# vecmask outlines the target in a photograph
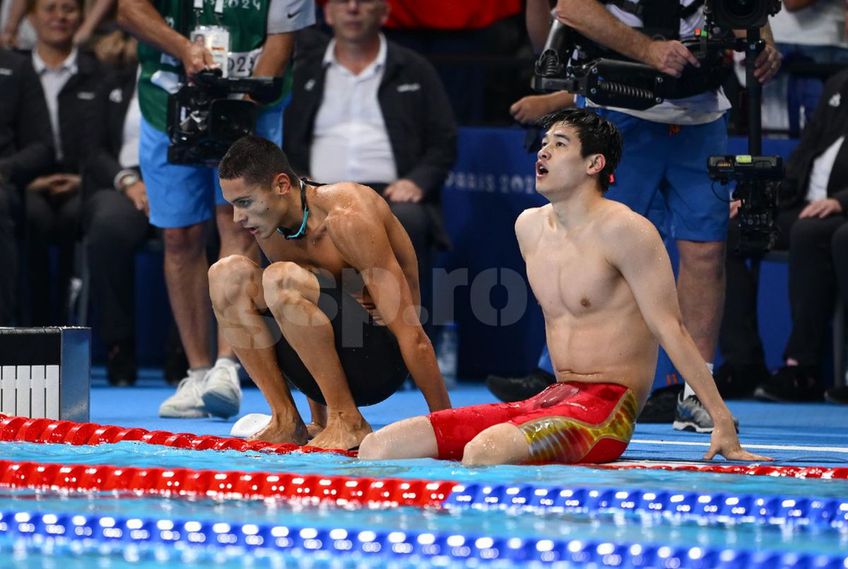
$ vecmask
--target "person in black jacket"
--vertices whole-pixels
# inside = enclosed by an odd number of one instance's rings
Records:
[[[36,178],[27,187],[28,258],[30,303],[30,323],[34,325],[57,324],[66,319],[51,311],[51,294],[49,264],[49,246],[54,243],[59,246],[59,277],[53,302],[63,309],[73,268],[73,254],[79,231],[80,199],[80,171],[85,158],[87,130],[91,125],[89,117],[94,116],[98,89],[104,77],[101,68],[95,57],[74,48],[73,37],[82,20],[82,0],[37,0],[29,5],[29,18],[36,32],[37,42],[32,54],[32,65],[41,82],[49,113],[56,159],[49,174]]]
[[[384,38],[379,29],[388,16],[389,5],[383,0],[368,2],[346,2],[331,0],[325,5],[325,17],[333,32],[332,41],[300,56],[295,63],[292,101],[285,113],[284,148],[295,170],[323,183],[357,181],[380,192],[409,235],[418,258],[424,322],[429,324],[432,289],[431,272],[433,249],[448,247],[448,240],[442,225],[440,206],[441,188],[456,157],[457,126],[446,92],[435,70],[423,57]]]
[[[40,84],[25,57],[0,48],[0,257],[3,261],[4,270],[0,272],[0,326],[13,324],[15,320],[15,308],[18,304],[17,299],[18,251],[16,242],[23,232],[22,224],[14,221],[23,215],[15,213],[21,208],[21,191],[33,178],[42,173],[53,160],[49,119]]]
[[[149,212],[146,189],[140,173],[138,148],[140,127],[140,110],[135,92],[137,67],[135,59],[135,39],[125,37],[125,41],[132,45],[121,50],[131,61],[124,63],[106,76],[99,94],[99,115],[90,132],[92,139],[84,166],[82,182],[83,210],[82,222],[90,272],[92,297],[97,298],[100,318],[99,336],[107,348],[107,377],[110,384],[124,386],[135,383],[137,369],[135,355],[135,252],[145,241],[151,230],[148,220]]]
[[[820,401],[824,392],[820,367],[828,328],[837,292],[848,302],[848,145],[844,144],[848,129],[848,68],[833,76],[828,82],[811,121],[806,127],[798,144],[787,161],[786,177],[781,186],[782,204],[776,221],[779,229],[777,246],[789,249],[789,287],[792,323],[791,333],[784,350],[784,365],[771,377],[767,376],[756,320],[756,280],[742,256],[732,254],[734,241],[738,242],[738,221],[732,225],[729,240],[727,301],[720,343],[723,355],[728,362],[717,375],[718,386],[730,395],[750,395],[755,379],[763,379],[753,392],[757,398],[775,401]],[[828,391],[828,399],[837,399],[841,390]],[[841,396],[848,402],[848,392]]]

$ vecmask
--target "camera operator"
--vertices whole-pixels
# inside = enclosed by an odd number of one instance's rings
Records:
[[[729,210],[725,200],[715,195],[705,167],[708,155],[725,154],[727,135],[725,113],[731,105],[720,89],[681,99],[670,99],[644,111],[606,108],[599,111],[619,128],[624,138],[624,154],[608,196],[626,204],[639,214],[649,215],[651,201],[658,191],[663,197],[672,237],[676,240],[679,256],[678,294],[684,323],[691,333],[705,361],[711,362],[714,356],[723,303],[725,240]],[[559,0],[552,13],[554,17],[594,43],[674,77],[680,77],[687,66],[700,67],[699,60],[679,41],[694,37],[695,30],[705,26],[703,3],[699,0],[680,0],[677,35],[658,35],[655,30],[643,32],[642,14],[653,8],[655,14],[658,0],[613,0],[607,3],[596,0]],[[713,423],[688,385],[677,404],[675,428],[707,432],[712,431]],[[767,27],[762,30],[766,45],[755,62],[755,76],[761,83],[769,80],[779,69],[781,60]],[[542,12],[549,9],[544,0],[530,0],[528,7]],[[542,43],[537,36],[533,43]]]
[[[180,75],[193,76],[202,71],[226,65],[229,77],[281,77],[287,69],[293,44],[293,32],[314,23],[315,11],[313,0],[253,0],[249,3],[202,0],[119,0],[118,23],[141,41],[138,50],[141,69],[138,89],[142,117],[140,147],[140,164],[149,199],[150,223],[163,228],[164,242],[165,276],[171,304],[189,364],[188,376],[181,382],[176,393],[160,406],[161,417],[204,417],[211,414],[227,418],[238,413],[241,395],[233,352],[218,334],[218,358],[213,367],[210,351],[210,308],[208,287],[205,226],[214,213],[221,242],[220,257],[238,253],[256,259],[258,254],[253,237],[233,221],[232,208],[224,201],[214,168],[177,165],[167,163],[168,136],[166,132],[168,92],[163,88],[175,83]],[[265,107],[257,122],[257,134],[281,145],[282,103]],[[205,43],[193,42],[190,38],[202,33]]]

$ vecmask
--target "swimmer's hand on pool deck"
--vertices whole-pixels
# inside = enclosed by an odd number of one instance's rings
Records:
[[[741,446],[731,412],[728,408],[718,392],[711,374],[697,351],[687,331],[679,337],[685,360],[679,360],[684,378],[693,390],[706,409],[712,419],[715,426],[710,439],[710,446],[703,458],[709,461],[719,454],[728,460],[748,461],[755,462],[774,460],[768,457],[752,453],[746,450]],[[668,350],[669,346],[663,346]]]
[[[772,458],[752,453],[744,449],[741,445],[736,433],[736,429],[729,414],[727,419],[722,421],[714,420],[715,427],[712,433],[710,443],[710,448],[704,456],[704,460],[712,460],[715,456],[719,454],[727,460],[745,461],[752,462],[774,461]]]

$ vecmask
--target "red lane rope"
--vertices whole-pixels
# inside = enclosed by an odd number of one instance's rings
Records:
[[[619,470],[643,469],[652,470],[687,471],[726,474],[779,477],[803,479],[848,479],[848,467],[831,467],[813,466],[809,467],[768,465],[760,463],[754,464],[665,464],[661,463],[653,464],[629,464],[614,463],[591,465],[595,468]]]
[[[63,443],[75,445],[87,445],[108,444],[123,441],[132,441],[191,450],[216,450],[259,451],[274,454],[327,452],[355,458],[356,453],[352,451],[330,450],[285,443],[277,444],[226,437],[207,435],[200,436],[188,433],[179,433],[113,426],[12,416],[0,415],[0,441],[19,441],[39,443]],[[848,479],[848,468],[815,466],[806,467],[757,464],[636,464],[614,463],[587,466],[608,469],[637,469],[683,471],[811,479]]]
[[[288,473],[199,470],[185,468],[133,467],[122,467],[110,465],[57,464],[0,460],[0,487],[60,490],[75,492],[122,491],[143,495],[222,498],[303,500],[315,502],[329,502],[341,506],[349,505],[382,507],[393,506],[435,507],[444,502],[458,484],[450,481],[439,481],[294,474]]]
[[[129,428],[91,423],[79,423],[40,418],[36,419],[16,416],[8,416],[0,414],[0,441],[15,441],[39,443],[64,443],[74,445],[87,445],[110,444],[122,441],[132,441],[190,450],[216,450],[259,451],[274,454],[327,452],[350,457],[356,456],[355,452],[339,450],[330,450],[287,443],[275,444],[259,441],[249,441],[238,438],[207,435],[200,436],[188,433],[174,433],[166,431],[152,431],[141,428]]]

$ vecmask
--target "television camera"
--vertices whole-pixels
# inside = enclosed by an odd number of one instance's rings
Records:
[[[224,78],[220,69],[204,70],[195,75],[168,98],[167,130],[170,141],[168,149],[168,162],[176,164],[216,166],[232,143],[243,136],[254,133],[259,110],[257,103],[269,103],[278,98],[282,90],[282,77],[238,78]]]

